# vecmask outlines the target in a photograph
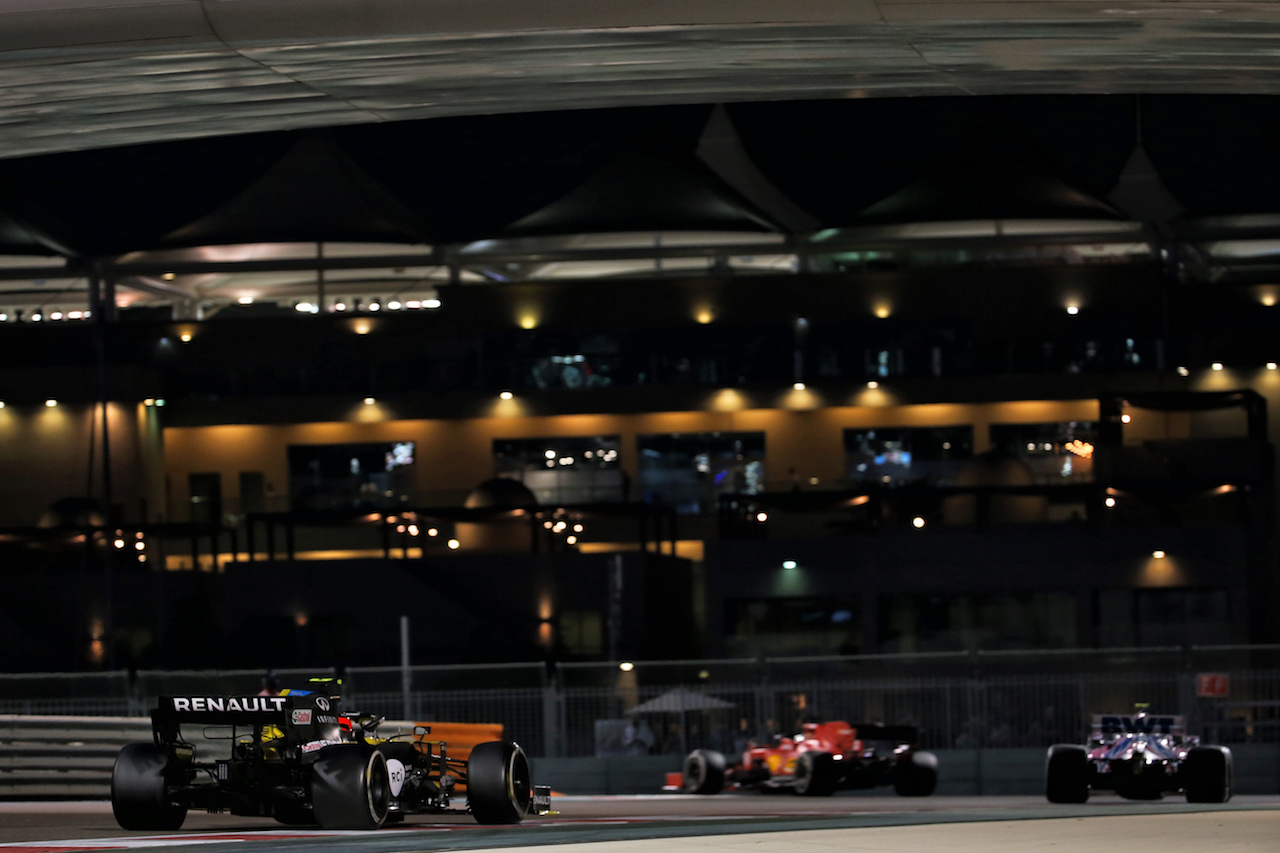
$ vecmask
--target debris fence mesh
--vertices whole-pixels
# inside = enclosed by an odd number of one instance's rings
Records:
[[[307,686],[311,677],[341,678],[344,707],[385,715],[390,721],[498,723],[533,756],[676,754],[703,747],[733,753],[753,740],[795,733],[806,719],[915,725],[925,748],[1035,747],[1082,740],[1094,713],[1130,711],[1140,702],[1157,712],[1185,716],[1188,734],[1199,734],[1207,743],[1280,743],[1280,646],[1166,649],[1076,650],[1062,653],[982,654],[637,662],[625,668],[616,663],[561,664],[523,663],[464,666],[350,668],[346,670],[281,670],[274,673],[282,686]],[[112,716],[146,716],[158,695],[257,693],[263,671],[227,671],[0,674],[0,714]]]

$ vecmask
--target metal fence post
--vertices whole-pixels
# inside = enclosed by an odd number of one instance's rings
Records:
[[[1196,680],[1196,673],[1188,669],[1176,674],[1179,711],[1185,718],[1185,734],[1203,734],[1202,706],[1197,697]]]
[[[975,793],[982,796],[985,792],[984,778],[985,774],[985,754],[987,743],[988,722],[986,718],[986,686],[977,674],[971,674],[968,680],[968,695],[967,699],[968,719],[965,726],[972,724],[976,727],[974,740],[975,752]]]
[[[410,696],[412,680],[412,673],[410,663],[410,617],[403,614],[400,618],[401,673],[401,686],[403,698],[402,709],[402,719],[410,719]]]
[[[564,757],[563,722],[564,707],[563,694],[553,686],[542,687],[542,709],[544,750],[546,757]]]

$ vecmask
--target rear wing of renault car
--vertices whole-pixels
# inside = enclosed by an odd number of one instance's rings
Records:
[[[181,727],[186,724],[259,728],[265,726],[277,726],[284,732],[295,732],[297,740],[313,740],[335,732],[339,725],[338,710],[330,698],[317,693],[285,696],[161,696],[151,714],[153,729],[157,742],[174,743],[181,739]]]

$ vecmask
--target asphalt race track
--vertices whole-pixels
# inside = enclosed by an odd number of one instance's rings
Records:
[[[1121,849],[1129,853],[1230,853],[1234,851],[1280,851],[1280,796],[1245,796],[1219,806],[1190,805],[1175,799],[1157,802],[1132,802],[1105,793],[1080,806],[1051,805],[1038,797],[936,797],[917,799],[867,795],[809,799],[777,795],[744,794],[703,797],[670,794],[639,797],[557,797],[552,801],[559,814],[530,818],[516,827],[481,827],[466,815],[410,818],[402,824],[376,832],[340,832],[286,828],[270,820],[191,812],[181,832],[153,836],[119,829],[106,802],[0,803],[0,853],[68,853],[165,847],[225,853],[233,848],[244,853],[397,853],[427,851],[499,849],[511,853],[556,845],[554,853],[675,853],[695,846],[712,853],[719,851],[911,851],[915,853],[1021,853],[1025,851]]]

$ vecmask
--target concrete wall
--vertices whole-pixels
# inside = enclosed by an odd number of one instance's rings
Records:
[[[0,488],[0,526],[31,527],[38,526],[53,503],[66,498],[83,498],[88,492],[101,502],[103,470],[102,416],[99,405],[60,401],[54,407],[47,406],[44,401],[14,402],[11,397],[0,410],[0,469],[5,472]],[[108,443],[112,483],[111,502],[119,507],[127,520],[155,520],[154,512],[163,508],[163,464],[158,412],[154,407],[122,402],[108,406]],[[62,519],[63,523],[73,523],[81,519]],[[6,395],[15,395],[13,389],[6,388]],[[38,557],[29,563],[40,564]]]
[[[402,613],[413,617],[412,658],[415,662],[494,660],[538,660],[544,652],[538,631],[543,612],[558,629],[561,612],[589,610],[606,599],[606,555],[544,553],[528,555],[458,554],[436,561],[363,560],[231,564],[223,573],[116,571],[110,596],[100,572],[8,572],[5,593],[23,605],[0,619],[0,671],[72,672],[84,668],[265,668],[264,655],[274,667],[394,665],[400,657],[398,621]],[[689,601],[687,563],[646,567],[640,554],[622,556],[627,591],[619,649],[629,657],[646,657],[641,650],[655,648],[654,658],[689,656],[692,650],[660,637],[649,645],[651,598],[684,583],[681,601]],[[113,642],[114,662],[107,661],[106,642]],[[679,613],[682,625],[692,617]]]
[[[979,749],[935,750],[939,760],[939,785],[936,794],[951,796],[982,795],[1043,796],[1045,748]],[[550,785],[554,791],[564,794],[651,794],[661,792],[667,773],[681,770],[680,756],[658,756],[595,758],[531,758],[534,782]],[[1234,760],[1235,792],[1239,794],[1272,795],[1280,792],[1280,744],[1232,746]],[[879,788],[865,794],[892,794],[891,788]]]

